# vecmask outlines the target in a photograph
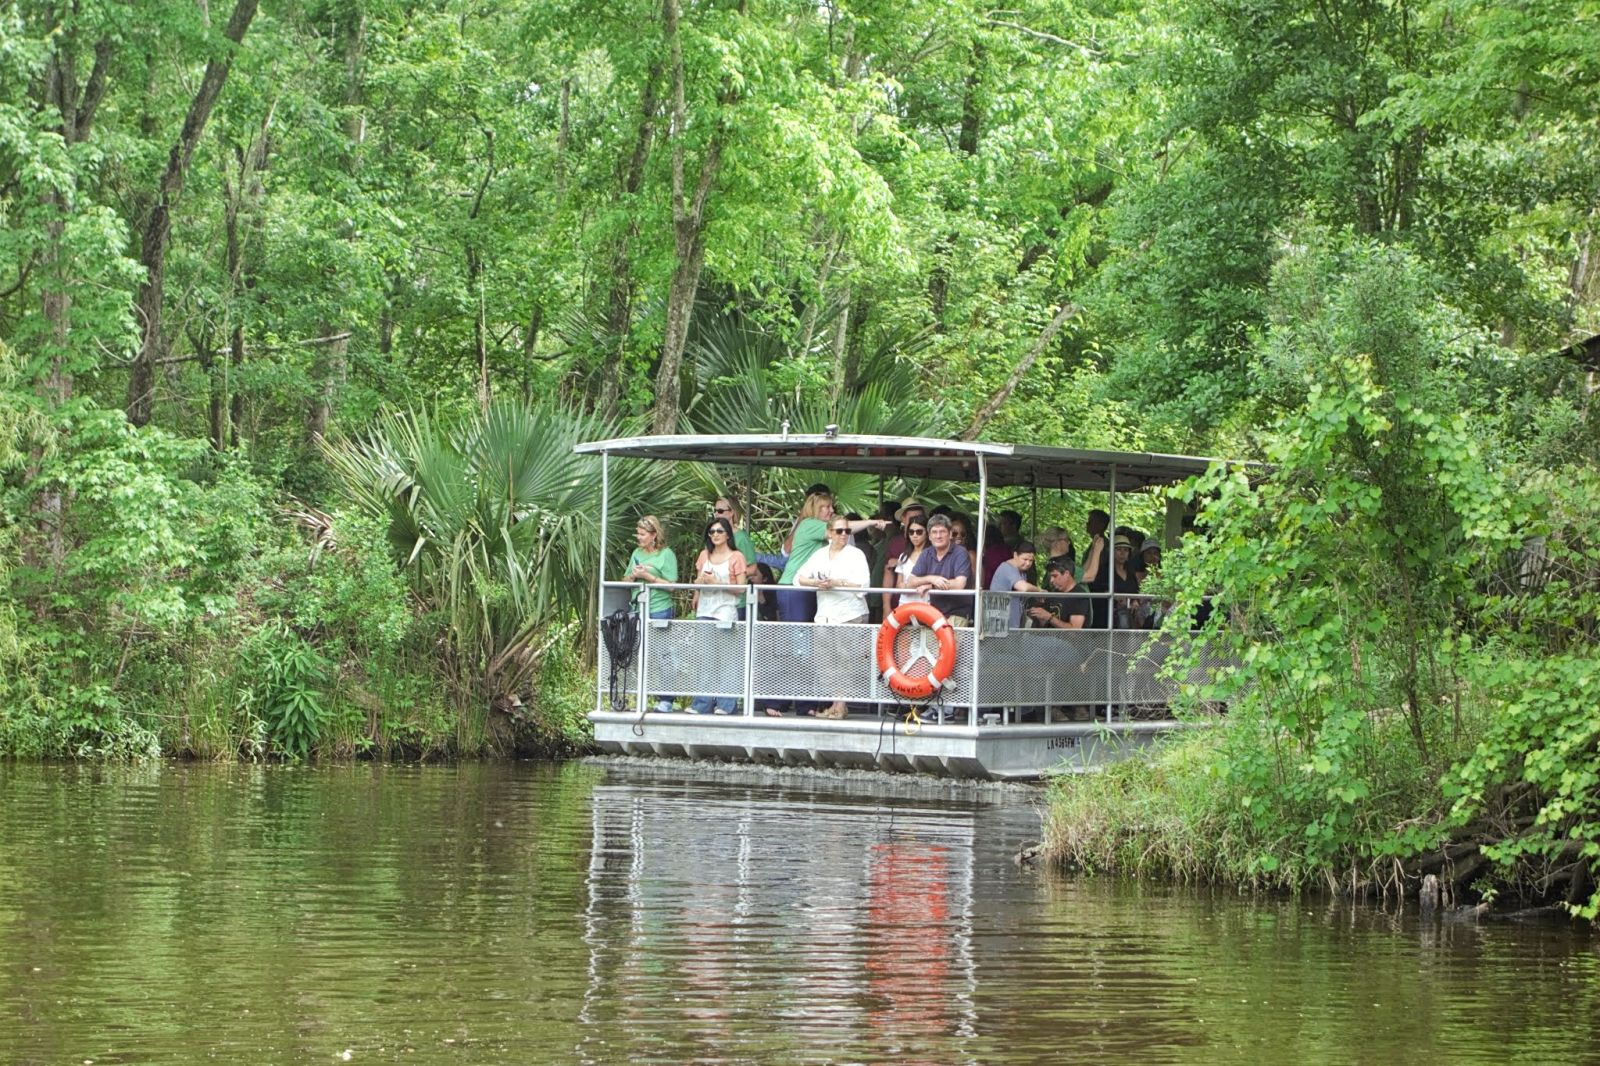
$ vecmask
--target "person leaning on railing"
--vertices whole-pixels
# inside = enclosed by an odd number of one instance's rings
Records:
[[[826,707],[812,712],[818,717],[836,719],[844,718],[848,710],[843,696],[847,695],[861,652],[856,632],[841,627],[867,623],[868,607],[864,590],[871,582],[870,566],[864,552],[849,543],[851,528],[847,519],[835,518],[828,525],[828,545],[811,556],[796,577],[796,585],[818,589],[815,622],[819,627],[813,643],[823,693],[833,700]]]
[[[940,594],[965,590],[972,586],[973,573],[970,555],[964,548],[952,542],[952,520],[945,515],[935,514],[928,521],[930,548],[921,554],[905,587],[930,591],[930,603],[956,625],[964,625],[968,619],[970,597]]]
[[[694,581],[698,587],[695,593],[695,613],[697,619],[710,620],[730,626],[737,618],[742,601],[745,582],[745,563],[743,555],[730,547],[733,537],[733,526],[727,518],[718,515],[710,521],[705,529],[704,548],[696,560]],[[735,708],[733,697],[697,696],[691,702],[690,709],[692,713],[732,714]]]
[[[1035,628],[1083,629],[1091,613],[1089,598],[1080,595],[1054,597],[1045,600],[1044,604],[1030,607],[1026,613]],[[1046,586],[1055,594],[1072,594],[1078,587],[1070,565],[1062,561],[1052,560],[1047,569]]]
[[[897,588],[906,586],[919,558],[927,549],[927,519],[919,508],[915,513],[904,521],[906,547],[884,572],[883,587]],[[912,590],[904,593],[888,593],[883,595],[885,616],[902,602],[928,602],[928,593],[922,590]]]
[[[1032,572],[1036,555],[1035,546],[1029,541],[1019,540],[1006,561],[997,564],[989,591],[1004,593],[1027,592],[1037,592],[1041,589],[1027,578]],[[1017,596],[1007,596],[1008,624],[1011,629],[1020,628],[1022,623],[1023,599]]]
[[[670,585],[678,582],[678,565],[675,553],[666,544],[666,531],[660,519],[652,514],[639,519],[635,531],[637,546],[630,556],[625,580],[650,585]],[[636,590],[633,595],[634,611],[639,612],[641,592],[645,601],[643,608],[650,619],[671,619],[674,614],[670,591],[663,588],[651,588],[647,590]],[[667,712],[672,709],[671,699],[660,695],[656,700],[656,711]]]

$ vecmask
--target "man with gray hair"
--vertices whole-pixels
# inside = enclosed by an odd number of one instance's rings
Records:
[[[965,590],[971,585],[973,578],[971,559],[966,549],[952,543],[950,517],[936,513],[928,519],[929,549],[922,552],[905,586],[930,591],[930,602],[955,624],[963,624],[970,616],[970,597],[938,594]]]

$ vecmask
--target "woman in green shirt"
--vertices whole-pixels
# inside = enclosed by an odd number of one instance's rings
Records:
[[[779,619],[786,622],[812,622],[816,609],[815,592],[794,588],[796,577],[809,557],[827,543],[827,524],[833,517],[834,503],[831,494],[814,492],[805,497],[787,547],[788,557],[781,578],[777,599]]]
[[[630,556],[626,580],[654,585],[678,583],[678,563],[674,552],[666,544],[666,534],[660,519],[653,515],[646,515],[640,519],[636,527],[637,546]],[[670,590],[653,588],[648,591],[647,613],[651,619],[670,619],[674,615]],[[636,605],[640,594],[636,591],[635,600]]]
[[[663,523],[655,515],[646,515],[639,520],[636,527],[637,546],[630,556],[626,581],[641,582],[648,585],[675,584],[678,580],[678,566],[675,554],[666,544],[666,535]],[[652,619],[671,619],[674,615],[670,590],[652,587],[646,592],[648,617]],[[662,713],[672,711],[672,701],[666,695],[653,696],[656,711]],[[634,602],[636,611],[642,589],[634,592]]]

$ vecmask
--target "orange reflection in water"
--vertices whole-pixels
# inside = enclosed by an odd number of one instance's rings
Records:
[[[934,1037],[952,1030],[955,1023],[955,994],[950,982],[952,957],[949,878],[951,859],[948,848],[914,842],[894,842],[874,845],[869,852],[868,881],[870,887],[868,949],[865,965],[869,992],[877,1006],[869,1017],[869,1028],[887,1047],[899,1043],[906,1051],[922,1042],[918,1037]]]

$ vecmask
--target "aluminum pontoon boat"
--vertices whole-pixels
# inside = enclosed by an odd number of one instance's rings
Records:
[[[1178,686],[1225,663],[1203,659],[1181,680],[1161,676],[1174,639],[1159,631],[1112,628],[1115,612],[1107,609],[1104,629],[1013,629],[1008,623],[1010,597],[1040,593],[967,591],[975,602],[970,625],[956,629],[955,669],[930,705],[909,705],[887,689],[873,654],[878,626],[761,621],[752,610],[737,624],[690,618],[630,618],[632,655],[612,689],[608,643],[597,633],[599,678],[592,720],[597,746],[610,753],[914,772],[953,777],[1021,779],[1089,770],[1140,752],[1164,734],[1186,727],[1163,710]],[[607,578],[611,549],[617,543],[610,506],[611,464],[616,461],[690,462],[743,471],[747,486],[761,467],[872,474],[886,482],[977,484],[977,560],[982,559],[991,488],[1003,487],[1104,493],[1114,530],[1118,496],[1182,482],[1218,460],[1197,457],[899,437],[787,434],[649,436],[579,444],[577,452],[600,456],[602,473],[600,619],[627,609],[641,585]],[[813,639],[827,627],[829,648],[840,646],[840,630],[857,631],[860,654],[850,657],[848,692],[828,692],[849,702],[854,712],[843,720],[765,716],[762,710],[771,703],[819,699]],[[662,698],[681,700],[701,696],[735,700],[736,713],[720,715],[652,711]],[[1182,508],[1169,501],[1162,541],[1170,547],[1180,535]],[[1051,707],[1092,708],[1090,721],[1052,721]],[[698,587],[687,583],[651,587],[688,591]],[[631,530],[636,516],[629,514],[617,526]]]

